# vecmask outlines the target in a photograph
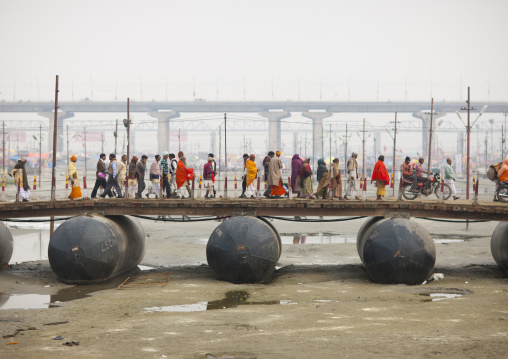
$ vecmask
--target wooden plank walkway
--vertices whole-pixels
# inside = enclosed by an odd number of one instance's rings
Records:
[[[97,200],[85,199],[72,201],[68,200],[17,202],[0,202],[0,219],[58,216],[71,216],[95,213],[102,215],[197,215],[230,216],[244,215],[259,216],[379,216],[390,217],[394,216],[501,221],[508,221],[508,205],[497,202],[481,201],[474,205],[473,201],[459,200],[440,203],[436,200],[399,201],[391,199],[380,201],[373,200],[359,201],[353,200],[349,201],[297,199],[236,199],[229,199],[162,200],[150,199],[103,199]]]

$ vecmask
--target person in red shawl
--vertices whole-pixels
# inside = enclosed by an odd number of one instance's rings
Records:
[[[183,155],[179,159],[177,166],[176,174],[177,196],[178,197],[183,199],[188,198],[193,196],[192,191],[189,180],[193,179],[193,168],[186,168],[186,159]],[[186,197],[186,192],[188,192],[188,197]]]
[[[385,186],[389,184],[389,175],[384,164],[384,156],[380,155],[376,164],[373,171],[371,182],[376,181],[377,190],[376,195],[377,193],[377,200],[381,200],[385,195]]]

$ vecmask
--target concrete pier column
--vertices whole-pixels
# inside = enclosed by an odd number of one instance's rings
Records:
[[[428,111],[421,111],[417,113],[413,113],[413,117],[417,118],[422,120],[422,154],[427,162],[428,156],[428,152],[430,129],[430,110]],[[442,112],[438,112],[434,111],[433,122],[434,131],[433,132],[433,136],[435,135],[436,123],[437,119],[446,115],[446,113]],[[432,142],[435,144],[435,141]]]
[[[290,112],[286,111],[272,111],[274,112],[267,111],[264,111],[257,113],[261,116],[268,118],[269,122],[268,130],[269,132],[269,136],[268,151],[273,150],[271,151],[281,150],[281,144],[282,146],[281,137],[281,119],[287,118],[291,116]]]
[[[299,153],[298,150],[298,132],[293,132],[293,154],[295,154]]]
[[[180,116],[180,113],[175,111],[156,111],[152,112],[148,112],[148,115],[158,119],[158,126],[157,137],[158,145],[157,143],[158,153],[162,156],[163,151],[169,151],[170,131],[170,119],[177,118]]]
[[[57,152],[63,152],[64,146],[64,137],[63,139],[64,127],[63,120],[69,118],[74,117],[74,112],[69,112],[61,111],[63,112],[58,112],[57,117]],[[54,113],[52,110],[47,112],[38,112],[38,115],[45,117],[49,119],[48,148],[48,152],[52,153],[53,149],[53,144],[54,122]]]
[[[334,114],[331,112],[303,112],[302,115],[313,120],[313,150],[312,161],[315,163],[322,157],[324,152],[323,149],[323,119],[331,116]]]
[[[216,155],[216,133],[215,131],[211,131],[210,134],[210,153],[214,153],[212,154]]]

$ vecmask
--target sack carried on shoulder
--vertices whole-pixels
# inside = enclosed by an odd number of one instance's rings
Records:
[[[501,162],[498,163],[490,165],[486,173],[489,180],[494,181],[498,179],[498,178],[497,174],[502,164]]]

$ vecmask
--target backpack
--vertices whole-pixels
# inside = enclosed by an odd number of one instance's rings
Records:
[[[490,165],[488,169],[486,174],[489,180],[494,181],[496,181],[498,178],[497,174],[502,164],[501,162],[498,163]]]

